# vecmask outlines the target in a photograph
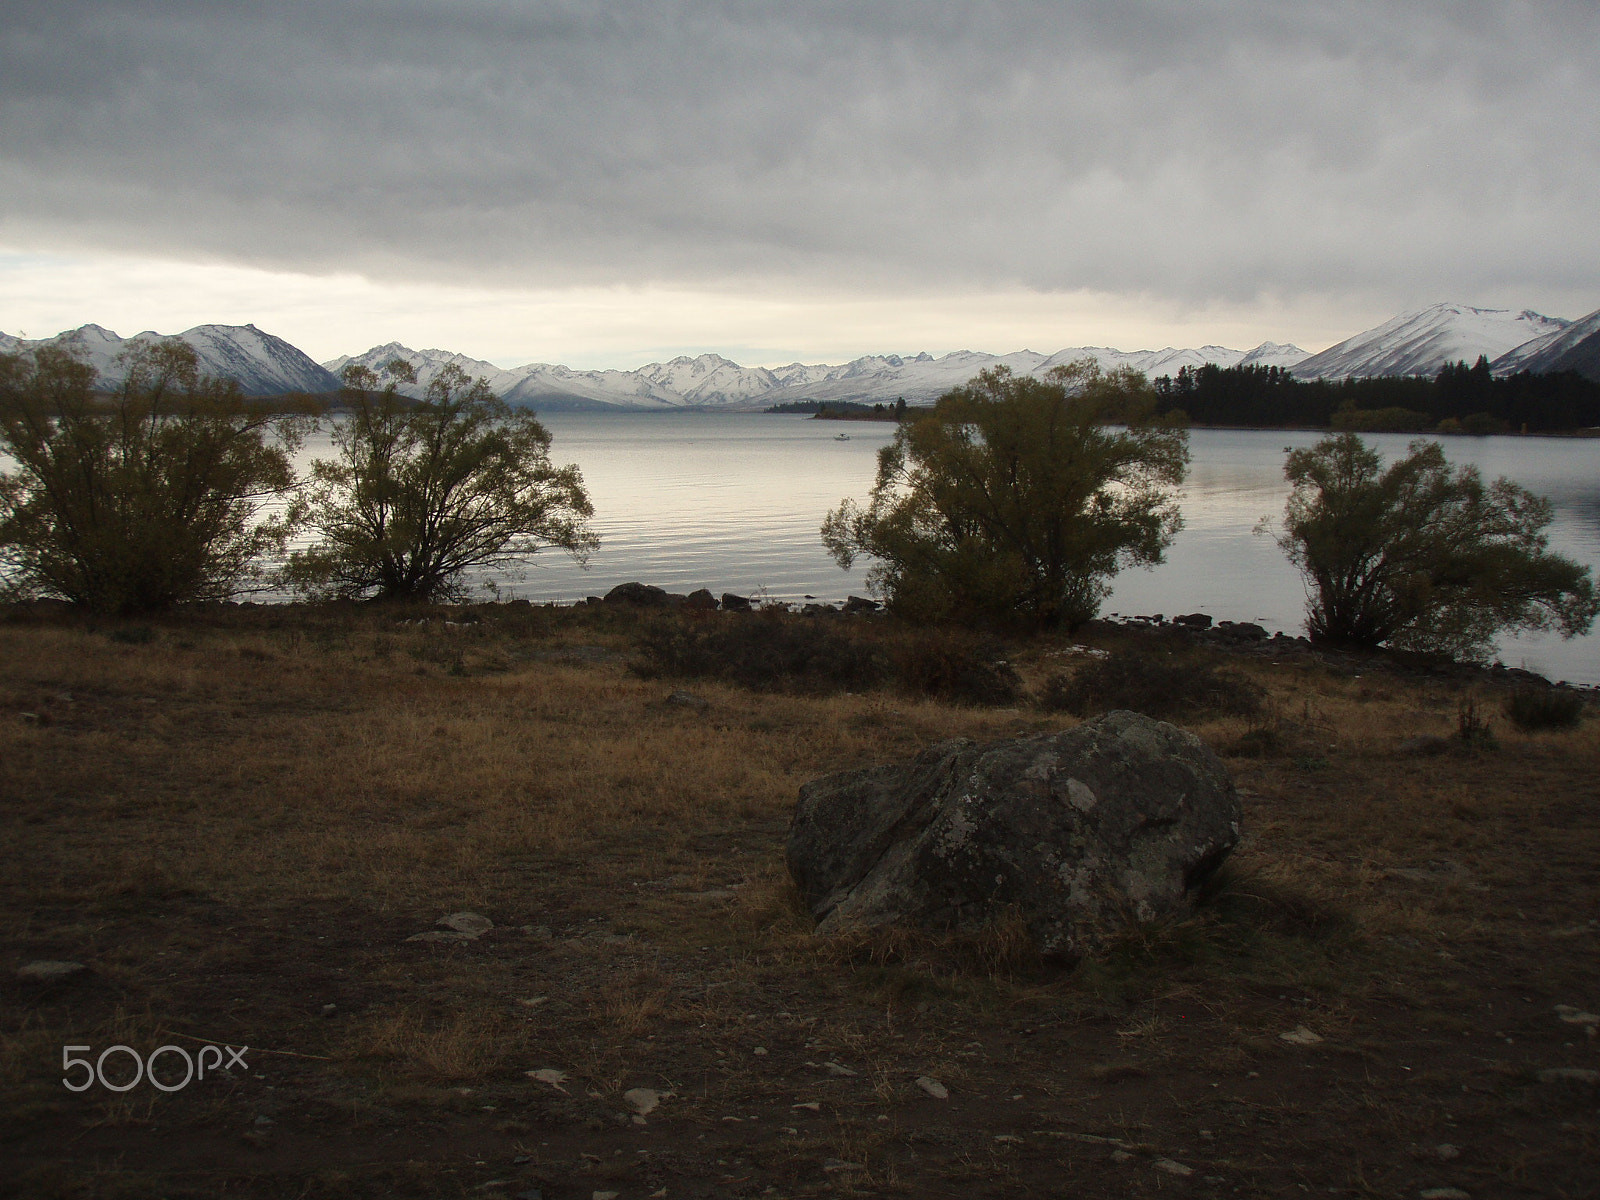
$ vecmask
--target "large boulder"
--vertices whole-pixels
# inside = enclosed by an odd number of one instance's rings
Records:
[[[1073,962],[1120,929],[1189,912],[1198,888],[1238,843],[1242,810],[1232,781],[1215,755],[1192,734],[1140,714],[1117,710],[1071,730],[983,745],[960,739],[935,745],[909,762],[830,775],[802,786],[787,842],[787,865],[822,934],[900,922],[938,930],[979,927],[1007,910],[1020,911],[1039,949],[1050,959]]]

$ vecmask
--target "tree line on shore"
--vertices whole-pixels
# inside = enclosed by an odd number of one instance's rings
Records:
[[[18,465],[0,477],[0,595],[62,598],[98,612],[129,615],[233,596],[270,580],[308,598],[438,601],[465,597],[470,571],[511,566],[550,546],[583,561],[599,544],[587,523],[594,511],[577,468],[552,463],[550,435],[530,410],[512,408],[455,367],[441,372],[418,403],[398,391],[416,377],[402,359],[380,371],[347,366],[332,456],[297,479],[290,461],[317,415],[288,413],[248,401],[234,383],[200,374],[193,348],[175,340],[137,348],[110,403],[94,394],[95,370],[57,347],[0,356],[0,446]],[[994,367],[899,421],[865,506],[848,499],[826,517],[821,539],[842,568],[869,558],[871,584],[893,615],[912,621],[1045,630],[1075,627],[1094,617],[1118,570],[1159,562],[1183,523],[1176,496],[1188,468],[1188,419],[1175,409],[1171,384],[1082,359],[1035,378]],[[1483,656],[1503,630],[1553,628],[1568,637],[1588,631],[1600,607],[1588,569],[1547,549],[1551,504],[1504,479],[1485,484],[1474,467],[1451,468],[1437,442],[1417,442],[1389,467],[1353,432],[1340,432],[1288,456],[1284,473],[1292,488],[1278,542],[1309,583],[1308,630],[1314,640]],[[1482,362],[1434,382],[1482,398],[1499,386]],[[1232,368],[1233,378],[1267,390],[1289,386],[1276,369]],[[311,544],[287,553],[290,535],[308,531]]]
[[[1494,377],[1484,355],[1470,368],[1464,361],[1446,365],[1433,378],[1392,376],[1333,380],[1299,380],[1289,369],[1248,365],[1222,368],[1210,363],[1156,379],[1153,384],[1163,405],[1202,425],[1331,428],[1335,430],[1488,434],[1510,432],[1563,432],[1600,427],[1600,384],[1573,371]]]

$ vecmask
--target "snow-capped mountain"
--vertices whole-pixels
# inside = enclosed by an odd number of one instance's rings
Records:
[[[685,356],[627,371],[577,371],[563,366],[537,363],[507,369],[442,350],[414,351],[396,342],[329,361],[322,365],[335,374],[351,361],[376,369],[399,356],[417,371],[418,382],[400,389],[419,398],[444,364],[455,363],[473,377],[483,376],[508,402],[555,410],[577,408],[749,408],[802,400],[889,404],[902,397],[911,403],[924,403],[966,383],[982,370],[1003,365],[1019,375],[1039,376],[1054,366],[1089,356],[1107,370],[1127,366],[1154,377],[1210,362],[1227,367],[1241,363],[1291,366],[1307,355],[1296,346],[1266,343],[1248,352],[1218,346],[1126,352],[1104,347],[1075,347],[1047,354],[1026,350],[1000,355],[960,350],[936,358],[927,352],[913,356],[869,355],[839,365],[794,363],[778,368],[747,368],[716,354]]]
[[[358,356],[341,356],[320,365],[336,378],[349,365],[363,366],[377,373],[384,380],[383,369],[396,358],[406,361],[417,374],[416,384],[401,384],[401,392],[420,398],[432,382],[447,365],[457,366],[471,378],[484,377],[497,395],[504,395],[519,383],[523,376],[517,371],[509,371],[488,362],[457,353],[436,349],[412,350],[396,341],[372,348]]]
[[[1295,364],[1293,373],[1300,379],[1360,377],[1391,375],[1434,375],[1445,365],[1458,361],[1473,363],[1481,355],[1493,361],[1529,341],[1563,330],[1569,322],[1528,311],[1482,309],[1453,304],[1438,304],[1426,309],[1402,314]]]
[[[395,341],[318,365],[292,345],[252,326],[203,325],[176,335],[196,348],[204,371],[238,380],[247,395],[334,391],[339,385],[338,372],[353,362],[378,370],[394,358],[404,358],[417,372],[417,382],[401,389],[419,398],[446,365],[456,365],[472,378],[482,377],[509,403],[545,409],[755,409],[794,400],[927,403],[985,370],[1003,365],[1019,375],[1039,377],[1055,366],[1088,357],[1107,370],[1128,366],[1153,378],[1206,364],[1284,367],[1305,378],[1398,374],[1431,375],[1450,362],[1488,356],[1496,371],[1572,369],[1600,371],[1600,311],[1574,323],[1533,313],[1442,304],[1399,316],[1313,356],[1296,346],[1266,342],[1247,352],[1214,345],[1128,352],[1106,347],[1071,347],[1047,354],[1025,349],[1002,355],[962,350],[939,356],[868,355],[840,365],[792,363],[778,368],[746,367],[714,353],[680,357],[630,370],[576,370],[560,365],[533,362],[511,369],[442,349],[414,350]],[[102,388],[121,381],[117,357],[131,346],[160,336],[148,331],[127,339],[92,323],[50,339],[28,341],[0,332],[0,353],[66,341],[100,372]]]
[[[322,393],[338,387],[337,379],[290,343],[251,326],[201,325],[174,336],[195,348],[202,373],[236,380],[246,395],[275,395],[292,392]],[[140,344],[164,340],[164,336],[148,330],[125,339],[99,325],[89,324],[47,339],[25,340],[0,333],[0,351],[13,352],[45,345],[68,345],[98,372],[98,387],[113,388],[121,383],[125,373],[117,358]]]
[[[1600,332],[1595,332],[1570,348],[1553,363],[1550,369],[1554,371],[1573,371],[1591,380],[1600,382]]]
[[[1491,370],[1498,375],[1508,375],[1523,371],[1542,373],[1572,369],[1594,377],[1594,363],[1600,342],[1586,350],[1579,348],[1600,336],[1600,309],[1565,326],[1516,347],[1491,362]],[[1590,363],[1588,372],[1579,364],[1585,360]]]

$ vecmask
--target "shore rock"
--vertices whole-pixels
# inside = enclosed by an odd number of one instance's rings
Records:
[[[1191,908],[1196,891],[1238,842],[1242,808],[1223,764],[1196,737],[1173,726],[1132,712],[1117,710],[1072,730],[983,745],[960,739],[935,745],[909,762],[830,775],[803,785],[787,841],[787,865],[822,934],[901,922],[938,930],[979,927],[1011,907],[1019,910],[1042,953],[1059,961],[1073,962],[1119,929],[1182,914]]]
[[[664,589],[638,582],[627,582],[615,586],[605,594],[604,602],[613,604],[623,603],[644,607],[666,607],[669,602],[668,595]]]

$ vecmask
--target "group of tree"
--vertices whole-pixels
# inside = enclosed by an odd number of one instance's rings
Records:
[[[879,453],[877,479],[865,507],[848,499],[826,517],[823,542],[843,568],[862,556],[875,560],[869,580],[894,612],[914,621],[945,619],[988,625],[1072,628],[1093,616],[1120,568],[1158,563],[1181,525],[1175,494],[1187,467],[1187,436],[1158,391],[1132,371],[1105,373],[1086,359],[1036,380],[993,369],[943,397],[930,414],[902,425]],[[1568,637],[1588,631],[1600,607],[1588,569],[1548,549],[1551,504],[1503,478],[1486,485],[1475,467],[1451,468],[1437,442],[1414,442],[1405,455],[1383,469],[1378,453],[1353,434],[1341,432],[1288,456],[1284,474],[1291,488],[1279,543],[1308,583],[1307,628],[1313,641],[1354,646],[1382,645],[1466,657],[1483,657],[1501,631],[1553,628]]]
[[[1463,362],[1445,365],[1433,378],[1392,376],[1335,380],[1299,380],[1285,368],[1255,366],[1182,368],[1176,377],[1161,376],[1154,385],[1163,405],[1181,412],[1198,425],[1299,427],[1486,434],[1505,431],[1552,432],[1600,426],[1600,384],[1575,372],[1494,376],[1482,355],[1472,367]]]
[[[530,411],[512,409],[454,366],[432,379],[420,401],[401,393],[416,378],[406,363],[346,369],[331,458],[315,461],[308,479],[296,479],[292,458],[316,417],[271,410],[242,396],[237,385],[200,374],[193,349],[174,339],[133,350],[115,392],[96,392],[94,370],[60,347],[0,356],[0,447],[16,465],[0,476],[0,582],[11,595],[58,597],[103,613],[130,614],[230,596],[271,581],[312,597],[430,601],[462,597],[471,570],[509,567],[548,546],[583,560],[599,543],[586,524],[593,511],[577,468],[550,462],[551,436]],[[825,518],[822,540],[842,568],[869,557],[872,586],[907,620],[1069,630],[1094,616],[1120,569],[1158,563],[1182,524],[1176,496],[1188,466],[1187,429],[1164,391],[1130,370],[1104,371],[1087,358],[1032,379],[996,367],[904,418],[878,456],[876,479],[865,506],[847,499]],[[1437,442],[1418,442],[1388,466],[1354,433],[1338,433],[1288,456],[1284,472],[1291,489],[1279,543],[1308,583],[1308,630],[1314,641],[1481,656],[1503,630],[1554,628],[1567,637],[1587,631],[1600,608],[1588,569],[1548,549],[1551,504],[1503,478],[1486,485],[1474,467],[1451,468]],[[1434,382],[1482,397],[1498,386],[1481,363]],[[1293,383],[1271,368],[1234,374],[1266,393]],[[286,554],[290,536],[308,529],[311,544]]]
[[[187,602],[223,599],[273,584],[313,596],[431,601],[460,596],[468,570],[508,566],[547,544],[582,558],[598,544],[585,522],[593,512],[576,468],[552,465],[549,435],[531,412],[513,410],[454,366],[444,369],[416,402],[398,392],[415,377],[402,361],[390,365],[383,379],[360,365],[346,369],[341,399],[350,414],[332,427],[336,458],[315,462],[309,480],[296,479],[292,461],[315,418],[310,411],[289,414],[243,397],[236,383],[201,374],[193,347],[175,339],[140,346],[124,357],[122,382],[109,394],[96,390],[97,373],[68,350],[51,346],[0,356],[0,447],[16,464],[0,476],[0,589],[14,597],[55,597],[112,615],[151,612]],[[313,544],[286,554],[291,536],[309,530]]]

